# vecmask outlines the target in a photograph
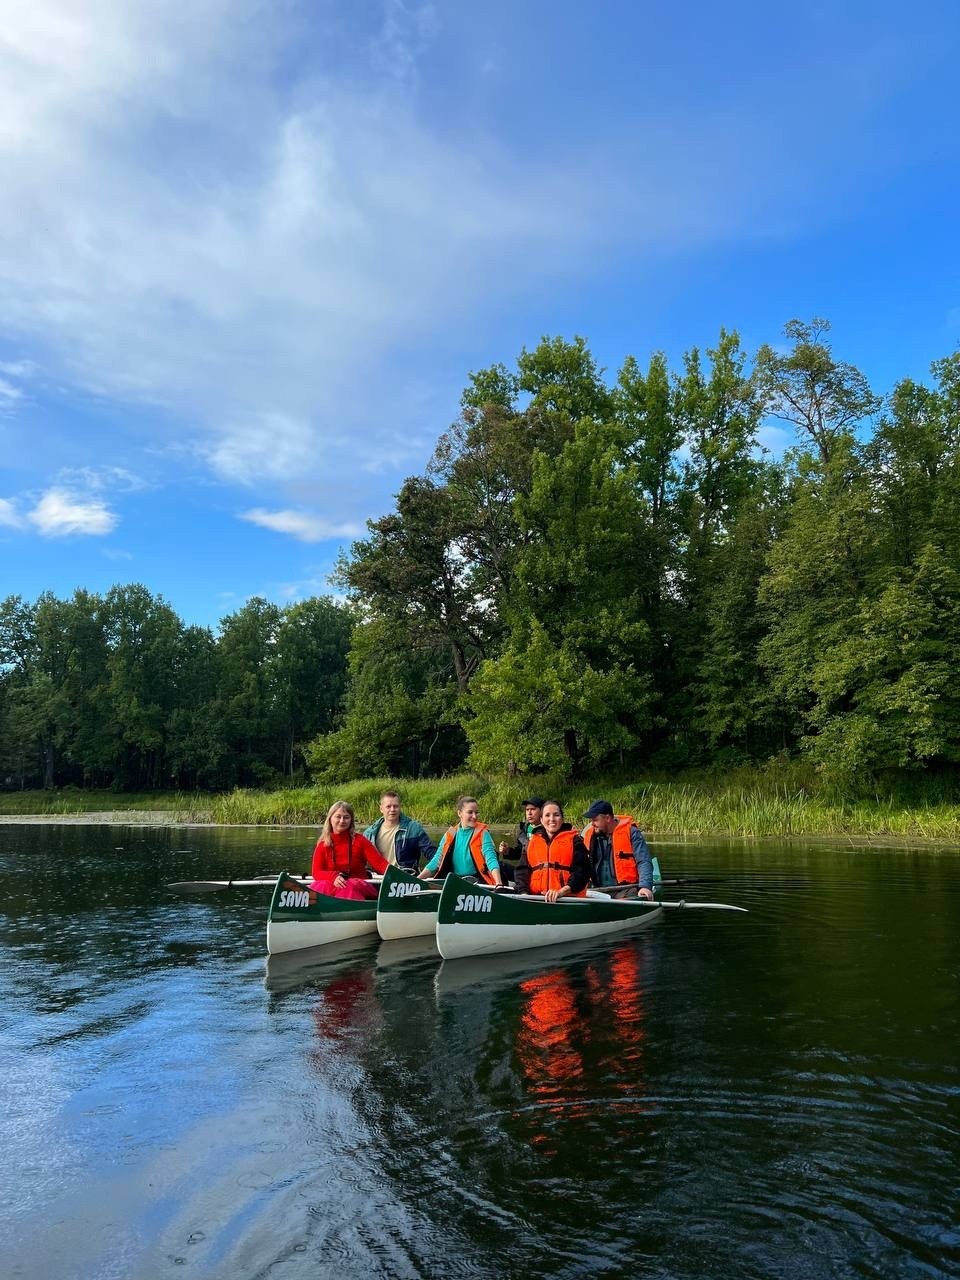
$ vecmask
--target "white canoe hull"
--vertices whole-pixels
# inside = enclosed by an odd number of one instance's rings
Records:
[[[590,891],[586,897],[568,898],[549,904],[539,895],[498,893],[485,886],[472,884],[451,874],[445,882],[438,910],[437,929],[437,947],[444,959],[491,955],[587,940],[642,927],[662,917],[663,909],[657,902],[641,899],[614,899],[605,893]]]
[[[384,874],[377,901],[376,924],[380,936],[386,941],[431,936],[435,934],[440,894],[440,890],[433,881],[425,882],[398,868],[390,866]]]
[[[267,952],[272,955],[309,948],[360,936],[376,934],[377,928],[376,919],[368,920],[335,922],[285,921],[269,921],[267,925]]]
[[[487,955],[531,949],[562,943],[576,942],[643,927],[662,917],[662,910],[658,909],[646,913],[641,917],[632,917],[619,921],[586,925],[479,924],[475,926],[465,923],[437,926],[437,945],[442,957],[448,959]]]

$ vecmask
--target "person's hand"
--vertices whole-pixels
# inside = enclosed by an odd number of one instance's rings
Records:
[[[648,888],[640,888],[638,896],[647,900],[653,900],[655,896],[653,890]]]
[[[334,886],[337,888],[343,888],[346,883],[346,878],[342,872],[338,872],[334,880]]]
[[[562,896],[566,896],[566,888],[558,890],[552,889],[547,891],[544,896],[546,901],[552,903],[556,903]]]

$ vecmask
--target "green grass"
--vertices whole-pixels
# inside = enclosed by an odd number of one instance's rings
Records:
[[[84,790],[73,786],[50,791],[30,790],[11,792],[0,792],[0,815],[12,816],[31,815],[72,816],[95,813],[132,812],[171,815],[176,822],[211,822],[213,796],[179,792],[119,793],[109,790]]]
[[[101,811],[166,813],[172,821],[267,825],[319,825],[330,802],[343,798],[353,803],[362,824],[376,817],[380,793],[389,786],[401,792],[404,809],[428,825],[439,826],[454,822],[456,798],[463,792],[478,797],[482,819],[498,826],[518,820],[521,800],[532,791],[562,798],[568,815],[578,822],[591,801],[600,795],[611,800],[617,810],[632,813],[650,835],[759,837],[842,836],[879,839],[906,839],[960,844],[960,792],[955,780],[920,775],[892,780],[873,794],[850,801],[823,791],[812,768],[802,762],[778,761],[770,765],[691,771],[676,775],[606,778],[559,787],[548,778],[535,781],[488,781],[468,774],[429,780],[377,778],[336,785],[320,785],[267,791],[239,789],[219,795],[151,794],[127,795],[71,789],[55,792],[0,793],[0,814],[70,815]]]

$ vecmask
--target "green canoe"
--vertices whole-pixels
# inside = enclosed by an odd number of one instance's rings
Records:
[[[392,865],[384,873],[376,905],[376,923],[378,932],[383,939],[388,940],[434,935],[442,881],[423,880]]]
[[[309,880],[297,879],[285,871],[278,877],[268,913],[267,932],[267,950],[270,955],[321,945],[364,934],[376,934],[376,900],[364,901],[341,899],[320,893],[311,888]]]
[[[566,898],[556,903],[548,903],[540,896],[500,892],[450,874],[446,879],[439,901],[436,930],[438,950],[445,959],[451,959],[527,949],[594,937],[647,925],[662,915],[660,902],[641,899],[617,899],[593,890],[584,898]]]

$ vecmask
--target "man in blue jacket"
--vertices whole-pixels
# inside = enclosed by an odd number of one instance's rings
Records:
[[[393,791],[386,791],[382,794],[379,806],[381,817],[365,829],[364,834],[388,862],[413,874],[417,874],[422,858],[425,862],[433,855],[435,848],[422,825],[402,812],[399,793]]]

